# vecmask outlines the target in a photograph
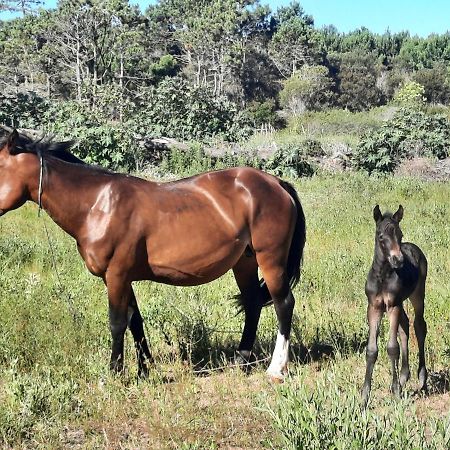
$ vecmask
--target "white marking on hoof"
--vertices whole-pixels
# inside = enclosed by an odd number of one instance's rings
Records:
[[[276,343],[271,362],[267,371],[270,378],[280,380],[284,380],[284,375],[287,369],[288,360],[289,356],[289,340],[284,337],[279,331],[277,337]]]

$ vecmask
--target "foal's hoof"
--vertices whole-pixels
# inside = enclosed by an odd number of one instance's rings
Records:
[[[148,379],[149,375],[149,370],[145,365],[145,367],[138,369],[138,373],[137,376],[138,380],[142,380],[143,381]]]
[[[400,397],[401,395],[401,387],[399,383],[398,382],[396,383],[391,385],[390,389],[391,393],[397,397]]]
[[[410,373],[409,369],[404,369],[406,370],[402,370],[400,374],[400,386],[403,387],[404,387],[410,378]]]
[[[418,371],[419,386],[419,390],[422,391],[427,391],[427,385],[428,373],[426,368],[425,367],[421,367]]]

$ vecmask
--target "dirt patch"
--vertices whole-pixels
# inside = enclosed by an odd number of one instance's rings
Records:
[[[416,157],[411,159],[405,160],[400,164],[396,171],[396,175],[405,176],[415,176],[423,180],[430,181],[450,181],[450,157],[442,160],[435,161],[431,159],[420,157]]]

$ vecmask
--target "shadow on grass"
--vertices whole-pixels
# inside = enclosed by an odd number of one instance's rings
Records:
[[[270,361],[274,344],[273,340],[258,340],[248,361],[237,358],[237,350],[238,341],[228,342],[224,344],[215,339],[213,334],[204,333],[203,338],[191,344],[188,352],[186,346],[182,346],[179,356],[182,360],[190,363],[195,374],[199,376],[207,376],[213,372],[222,371],[234,366],[240,366],[245,372],[250,373],[253,368],[259,366],[268,366]],[[291,344],[290,349],[290,360],[298,364],[306,364],[334,359],[338,356],[345,358],[362,352],[366,345],[366,338],[357,334],[349,335],[336,331],[327,339],[321,338],[318,329],[315,338],[306,345],[300,342]]]
[[[428,375],[428,395],[440,395],[446,393],[450,391],[450,369],[446,369],[436,372],[430,372]]]
[[[176,325],[166,329],[167,322],[163,322],[156,328],[162,333],[165,343],[174,350],[171,357],[178,359],[188,364],[196,375],[203,376],[239,365],[244,365],[245,372],[250,372],[253,367],[259,365],[268,366],[275,343],[276,329],[273,336],[266,336],[258,338],[248,362],[239,359],[236,351],[238,346],[241,333],[240,329],[230,330],[222,323],[212,328],[207,312],[196,311],[190,314],[181,314],[177,316]],[[336,358],[337,356],[345,358],[363,351],[366,345],[367,333],[361,329],[354,333],[348,329],[348,323],[334,321],[325,327],[316,328],[313,338],[308,332],[308,340],[304,339],[300,323],[294,318],[292,326],[292,337],[290,351],[290,360],[300,364],[307,364]]]

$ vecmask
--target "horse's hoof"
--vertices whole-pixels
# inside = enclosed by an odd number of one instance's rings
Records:
[[[391,395],[392,394],[396,396],[396,397],[400,397],[401,395],[401,388],[399,383],[397,382],[396,384],[392,384],[390,388]]]
[[[253,362],[251,361],[252,353],[249,351],[241,350],[243,351],[237,351],[235,355],[234,362],[234,364],[240,368],[243,372],[247,374],[251,371]]]
[[[273,375],[269,375],[269,379],[271,383],[276,384],[283,384],[284,382],[284,377],[275,376]]]
[[[400,375],[400,386],[403,387],[404,387],[409,380],[410,378],[410,370],[408,369],[402,369]]]
[[[283,373],[281,372],[272,372],[268,370],[266,372],[269,379],[273,384],[283,384],[285,379],[285,377]]]
[[[139,381],[144,381],[148,379],[149,377],[149,372],[148,368],[143,369],[139,370],[138,371],[137,377]]]

